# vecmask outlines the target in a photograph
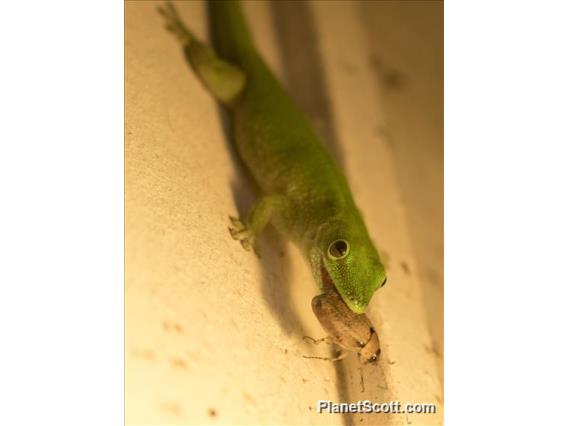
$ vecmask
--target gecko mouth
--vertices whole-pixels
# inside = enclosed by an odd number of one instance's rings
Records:
[[[322,286],[325,292],[332,291],[338,292],[337,291],[337,290],[332,279],[324,265],[323,261],[322,261],[320,269],[320,273],[322,284]]]

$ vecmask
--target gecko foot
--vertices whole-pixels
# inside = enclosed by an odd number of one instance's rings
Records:
[[[166,21],[165,28],[176,36],[180,42],[185,43],[190,42],[193,38],[191,33],[183,23],[176,10],[174,6],[170,2],[166,2],[164,6],[159,6],[158,11],[163,17]]]
[[[229,218],[231,223],[228,229],[233,239],[240,241],[241,245],[246,251],[250,251],[254,249],[254,237],[251,233],[248,227],[239,219],[230,215]]]

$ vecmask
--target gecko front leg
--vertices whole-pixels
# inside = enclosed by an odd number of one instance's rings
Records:
[[[240,241],[244,249],[249,251],[253,248],[256,253],[255,242],[255,238],[266,226],[275,215],[282,214],[288,204],[285,196],[274,194],[262,196],[251,209],[244,220],[229,215],[230,222],[229,231],[233,239]]]

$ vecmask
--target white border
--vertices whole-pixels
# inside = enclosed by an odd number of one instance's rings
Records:
[[[122,424],[124,420],[123,315],[123,233],[123,82],[124,16],[122,3],[111,1],[28,1],[3,3],[0,30],[2,60],[0,83],[0,182],[1,188],[0,229],[0,320],[2,347],[0,352],[0,425],[33,424],[105,425]]]
[[[567,9],[563,2],[468,2],[448,1],[445,5],[445,251],[446,272],[445,279],[445,412],[447,424],[471,425],[488,424],[558,424],[567,422],[562,410],[565,404],[568,353],[565,342],[567,318],[568,284],[566,269],[568,156],[567,145],[568,98]]]

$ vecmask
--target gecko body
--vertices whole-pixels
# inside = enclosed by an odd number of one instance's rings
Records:
[[[187,60],[208,91],[226,108],[230,115],[233,138],[239,155],[261,190],[258,200],[244,218],[231,218],[230,234],[247,249],[253,248],[255,238],[269,222],[298,246],[308,261],[316,281],[321,289],[327,284],[334,286],[345,303],[355,313],[364,313],[374,292],[387,282],[385,270],[352,196],[346,179],[322,144],[309,121],[269,69],[255,47],[237,0],[208,1],[210,24],[214,49],[197,40],[182,22],[173,6],[169,4],[159,10],[166,19],[166,27],[176,35],[183,47]]]

